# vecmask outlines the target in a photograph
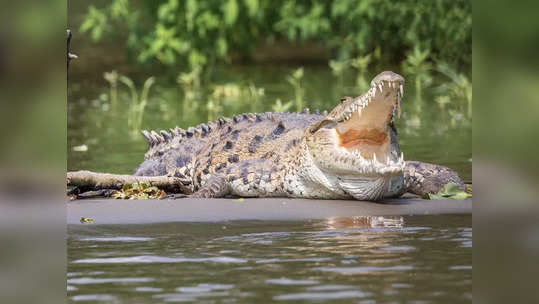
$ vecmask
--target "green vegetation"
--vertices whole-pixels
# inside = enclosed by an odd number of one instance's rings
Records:
[[[163,198],[167,194],[162,190],[157,188],[146,183],[134,183],[132,184],[124,184],[121,190],[117,190],[112,194],[112,198],[119,199],[158,199]]]
[[[126,76],[118,74],[114,69],[113,71],[104,73],[105,80],[110,83],[110,98],[113,110],[116,110],[117,105],[118,93],[117,82],[119,81],[129,89],[130,96],[130,100],[128,108],[128,127],[131,134],[137,135],[141,128],[144,113],[148,100],[148,95],[151,88],[155,81],[155,77],[150,77],[145,81],[140,96],[138,93],[134,82]]]
[[[446,199],[461,200],[472,197],[472,194],[465,191],[461,190],[457,184],[450,182],[445,185],[439,192],[435,194],[430,193],[423,195],[423,199],[435,200]]]
[[[304,84],[305,70],[301,67],[290,72],[283,81],[283,86],[287,84],[292,87],[291,94],[293,99],[283,103],[281,98],[276,98],[272,104],[266,106],[265,88],[257,87],[252,81],[247,84],[241,82],[220,84],[207,84],[205,90],[200,83],[199,72],[180,73],[177,79],[181,98],[178,102],[178,115],[184,121],[201,114],[206,116],[206,120],[211,121],[215,120],[224,113],[259,112],[263,109],[271,110],[276,112],[301,111],[308,103],[306,97],[307,92]],[[438,63],[435,69],[426,59],[425,52],[413,51],[403,64],[406,78],[416,84],[407,95],[410,103],[406,110],[407,114],[406,122],[408,127],[417,128],[421,126],[422,114],[423,107],[427,100],[423,100],[422,94],[423,88],[428,88],[429,98],[432,104],[437,105],[441,114],[449,117],[451,126],[456,126],[464,116],[470,121],[472,112],[472,84],[467,76],[454,70],[445,63]],[[128,77],[114,71],[105,73],[104,77],[110,85],[110,95],[100,99],[104,101],[110,100],[113,111],[119,107],[114,103],[128,104],[127,124],[131,134],[136,137],[141,129],[144,112],[148,102],[150,89],[155,81],[155,77],[149,77],[144,83],[140,96],[133,81]],[[351,89],[359,95],[369,88],[368,76],[366,70],[370,59],[368,55],[339,63],[340,67],[333,69],[333,74],[336,78],[336,87],[341,91],[344,71],[353,68],[358,70],[355,81],[351,78],[346,82],[352,85]],[[167,112],[167,120],[176,115],[174,109],[164,102],[160,104],[163,112]],[[158,90],[156,100],[171,100],[176,98]],[[124,94],[119,94],[117,82],[124,84],[129,90]],[[434,79],[441,81],[440,85],[433,87]],[[331,103],[328,107],[322,109],[329,110],[335,103]]]
[[[409,53],[406,59],[403,63],[403,70],[405,74],[412,76],[415,82],[415,90],[417,98],[420,102],[422,99],[422,88],[431,84],[432,82],[431,71],[432,69],[431,64],[428,60],[430,54],[430,50],[422,50],[418,47],[415,47],[412,52]]]
[[[301,111],[303,108],[304,101],[305,91],[302,85],[302,80],[304,75],[304,71],[303,67],[301,67],[296,70],[286,77],[286,79],[292,86],[294,90],[296,111]]]
[[[197,109],[198,105],[196,102],[201,96],[201,85],[200,87],[201,68],[197,66],[187,73],[183,72],[179,74],[177,78],[177,82],[180,86],[180,90],[183,94],[184,100],[183,98],[182,109],[181,114],[184,119],[190,115]]]
[[[411,49],[429,50],[433,60],[446,62],[461,69],[471,66],[471,30],[472,26],[471,1],[463,0],[402,1],[376,0],[295,1],[291,0],[210,0],[206,1],[188,0],[165,0],[145,1],[111,0],[102,7],[90,6],[79,29],[96,41],[108,36],[125,40],[131,58],[140,63],[159,63],[168,66],[210,67],[218,62],[228,62],[232,57],[248,59],[256,49],[274,41],[285,40],[294,43],[313,41],[327,49],[335,59],[344,60],[375,52],[379,53],[378,61],[394,64],[399,63]]]
[[[113,107],[117,107],[116,106],[118,102],[118,94],[117,85],[119,76],[117,72],[117,71],[114,70],[110,72],[105,72],[103,78],[109,83],[110,87],[110,100]]]
[[[349,61],[347,60],[330,60],[329,63],[329,67],[331,68],[333,75],[337,77],[339,87],[342,88],[344,83],[344,75],[345,71],[349,68]]]
[[[292,102],[282,103],[281,99],[277,99],[272,107],[272,111],[275,112],[288,112],[290,109],[292,105]]]
[[[153,94],[165,121],[191,121],[195,116],[215,121],[221,115],[242,112],[279,111],[300,111],[314,102],[324,110],[328,110],[342,96],[362,93],[368,89],[370,78],[380,71],[390,69],[402,74],[407,79],[406,96],[409,105],[404,112],[406,125],[411,129],[421,127],[423,110],[438,110],[451,127],[472,118],[471,50],[471,2],[463,0],[402,1],[376,0],[293,1],[289,0],[166,0],[144,1],[112,0],[89,6],[78,29],[96,42],[114,38],[114,47],[124,42],[129,63],[138,66],[138,71],[162,76],[165,82],[175,76],[177,87],[170,91],[156,90]],[[328,65],[335,77],[334,83],[323,83],[332,93],[334,100],[312,100],[309,67],[303,68],[304,63],[297,63],[281,81],[291,94],[266,96],[265,83],[241,80],[214,83],[214,73],[219,64],[234,62],[248,62],[255,53],[270,45],[290,48],[305,43],[321,48],[329,55]],[[109,100],[113,112],[121,109],[123,103],[128,105],[128,129],[134,136],[141,128],[150,89],[156,80],[154,76],[148,78],[139,94],[134,82],[126,76],[114,71],[103,74],[110,87],[109,94],[102,93],[101,101]],[[127,92],[119,92],[118,81],[126,86]]]
[[[468,77],[465,75],[456,71],[447,64],[445,63],[440,63],[437,68],[437,71],[441,73],[448,78],[448,81],[444,81],[436,90],[442,94],[448,94],[441,97],[446,97],[446,100],[452,100],[461,101],[460,104],[465,101],[466,112],[468,117],[471,118],[472,116],[472,84]],[[456,104],[459,105],[458,101]]]
[[[368,80],[366,79],[367,69],[371,61],[371,54],[368,54],[364,56],[359,56],[351,61],[351,66],[357,69],[357,78],[356,82],[357,88],[359,92],[363,92],[368,89],[369,85],[370,87]]]

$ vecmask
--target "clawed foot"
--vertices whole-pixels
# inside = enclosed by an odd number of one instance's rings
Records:
[[[164,197],[160,199],[162,200],[171,199],[179,199],[191,197],[189,195],[182,193],[173,193],[172,194],[168,194]]]

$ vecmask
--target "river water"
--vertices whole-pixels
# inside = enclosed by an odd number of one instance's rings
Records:
[[[275,221],[239,221],[208,223],[169,223],[138,225],[69,225],[67,291],[68,299],[73,302],[142,303],[183,302],[220,303],[314,302],[357,303],[471,303],[472,291],[472,215],[422,215],[414,216],[331,218],[323,220],[279,222]]]
[[[168,223],[136,225],[68,225],[68,261],[67,294],[71,302],[140,303],[185,302],[220,303],[312,302],[373,303],[448,303],[471,302],[472,282],[472,215],[424,215],[420,216],[331,218],[320,220],[278,222],[270,221],[245,221],[202,223]],[[100,74],[70,73],[68,109],[68,170],[82,169],[128,174],[142,161],[147,145],[141,135],[129,133],[127,119],[130,99],[127,88],[119,84],[119,101],[115,108],[110,103],[109,87]],[[183,93],[173,78],[158,77],[150,92],[142,124],[143,129],[165,129],[177,126],[188,127],[209,120],[207,101],[216,85],[264,88],[264,93],[256,102],[240,97],[228,97],[220,101],[220,113],[225,116],[254,111],[259,112],[270,111],[277,97],[284,103],[294,99],[294,90],[285,80],[295,66],[239,66],[216,69],[211,83],[196,103],[186,107]],[[421,96],[417,96],[412,85],[406,85],[402,117],[397,123],[400,144],[406,159],[428,161],[452,167],[466,180],[471,180],[471,120],[463,111],[462,101],[454,100],[460,106],[442,105],[434,102],[437,92],[432,88],[424,88]],[[306,67],[303,82],[305,93],[304,104],[312,109],[330,110],[342,96],[358,96],[353,75],[340,86],[327,67]],[[140,93],[143,81],[150,75],[131,75]]]

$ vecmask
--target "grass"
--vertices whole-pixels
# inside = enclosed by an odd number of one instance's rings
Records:
[[[296,111],[301,111],[303,108],[305,93],[304,86],[303,88],[302,80],[304,76],[304,68],[300,67],[287,76],[286,79],[292,86],[294,90]]]
[[[151,88],[155,82],[155,77],[151,77],[147,78],[140,93],[137,92],[136,86],[132,79],[124,75],[120,75],[115,71],[113,71],[104,73],[104,78],[110,85],[110,100],[114,111],[117,111],[118,101],[118,82],[124,84],[128,89],[129,94],[128,113],[128,127],[130,134],[137,135],[141,128],[143,118],[146,106],[148,102],[149,94]]]

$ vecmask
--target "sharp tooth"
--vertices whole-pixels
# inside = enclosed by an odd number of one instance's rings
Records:
[[[403,97],[404,91],[403,90],[403,86],[401,83],[399,86],[400,95]]]
[[[390,158],[390,156],[388,155],[386,160],[386,164],[390,165],[389,164],[391,163]]]
[[[381,93],[383,89],[382,84],[379,84],[378,87],[380,91]]]
[[[376,157],[376,153],[374,153],[373,156],[373,165],[376,165],[378,162]]]

